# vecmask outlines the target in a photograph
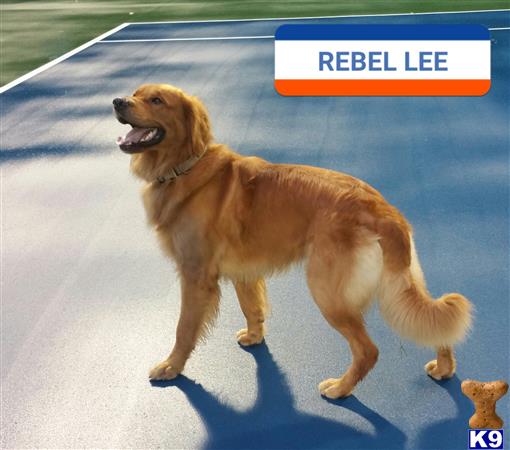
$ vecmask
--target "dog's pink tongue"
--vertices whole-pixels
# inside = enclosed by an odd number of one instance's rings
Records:
[[[147,129],[145,128],[137,128],[135,127],[130,130],[125,136],[122,136],[117,138],[117,143],[118,145],[129,144],[134,144],[139,142],[147,131]]]

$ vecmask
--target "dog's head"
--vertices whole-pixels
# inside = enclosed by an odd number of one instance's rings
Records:
[[[201,102],[197,99],[172,86],[163,84],[146,84],[141,86],[130,96],[113,99],[114,114],[121,123],[130,125],[132,129],[124,136],[118,138],[117,143],[122,151],[130,154],[151,151],[157,151],[173,153],[183,151],[189,155],[200,155],[212,138],[207,111]]]

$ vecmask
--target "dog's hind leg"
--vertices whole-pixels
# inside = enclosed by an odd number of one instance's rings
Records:
[[[234,281],[234,286],[237,294],[241,309],[247,321],[247,327],[238,331],[237,336],[240,345],[247,346],[261,343],[264,337],[265,331],[264,323],[267,311],[267,300],[265,280],[261,278],[254,281]]]
[[[349,344],[352,355],[352,363],[346,372],[339,378],[329,378],[319,384],[320,393],[329,398],[345,397],[351,394],[357,383],[364,378],[377,362],[378,350],[366,332],[363,317],[363,311],[369,304],[377,285],[382,265],[382,253],[376,241],[361,245],[356,245],[354,249],[345,248],[339,249],[332,241],[330,246],[315,247],[310,254],[307,271],[308,284],[314,299],[328,323],[345,337]],[[335,246],[340,253],[334,251]]]
[[[151,370],[149,376],[151,380],[169,380],[174,378],[182,371],[187,360],[194,349],[199,339],[204,335],[216,316],[218,310],[220,293],[217,276],[210,275],[205,273],[195,274],[181,273],[181,310],[176,332],[176,339],[174,347],[168,358]]]
[[[453,348],[447,346],[445,347],[441,347],[437,349],[437,359],[433,360],[429,362],[425,365],[425,369],[429,376],[437,380],[445,379],[450,378],[455,374],[456,366],[456,360],[455,360]]]
[[[351,365],[345,373],[339,378],[332,378],[322,381],[319,385],[320,394],[333,399],[350,395],[358,382],[362,380],[373,367],[377,361],[378,355],[378,350],[370,338],[367,333],[361,316],[341,314],[327,316],[326,318],[330,324],[342,334],[348,340],[352,355],[352,361]]]

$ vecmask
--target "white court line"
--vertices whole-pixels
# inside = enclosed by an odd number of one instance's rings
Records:
[[[139,39],[111,40],[105,40],[97,42],[99,44],[122,43],[141,43],[160,42],[201,41],[229,40],[257,39],[273,39],[275,35],[262,35],[258,36],[243,36],[221,37],[207,37],[173,38],[166,38],[144,39]],[[509,30],[510,27],[502,27],[500,28],[489,28],[490,31]]]
[[[48,69],[63,61],[89,47],[93,45],[99,41],[124,28],[130,24],[128,23],[124,23],[101,35],[68,52],[53,60],[14,80],[1,87],[0,88],[0,94],[23,82]]]
[[[495,9],[491,10],[450,11],[432,12],[408,13],[381,14],[363,15],[353,15],[302,17],[272,18],[236,19],[188,21],[141,22],[129,23],[124,23],[53,60],[26,74],[8,83],[0,88],[0,94],[1,94],[25,81],[63,61],[89,47],[97,43],[106,43],[103,39],[130,25],[166,24],[193,23],[210,23],[233,22],[269,21],[288,20],[301,20],[318,19],[358,17],[381,17],[402,16],[425,15],[454,14],[484,13],[501,12],[510,12],[510,9]],[[151,42],[151,40],[139,40],[138,42]],[[126,40],[124,42],[137,42],[132,40]],[[116,41],[112,40],[111,42],[122,42],[121,40]],[[255,38],[266,38],[264,37],[252,37]],[[205,38],[201,40],[212,39],[210,38]],[[494,32],[500,28],[495,28]],[[183,37],[181,40],[187,39]],[[193,38],[197,40],[200,38]]]
[[[407,16],[422,15],[456,14],[482,13],[499,12],[510,12],[510,9],[491,9],[487,10],[454,11],[423,12],[397,13],[374,14],[356,15],[343,15],[321,16],[297,17],[273,18],[232,19],[199,20],[177,21],[142,22],[130,23],[133,25],[170,24],[189,23],[210,23],[233,22],[271,21],[292,20],[326,19],[342,18],[375,17]]]
[[[120,43],[143,42],[154,42],[189,41],[197,41],[232,40],[255,39],[273,39],[275,35],[261,35],[259,36],[249,36],[215,37],[202,37],[180,38],[169,38],[147,39],[106,40],[99,41],[98,44]]]

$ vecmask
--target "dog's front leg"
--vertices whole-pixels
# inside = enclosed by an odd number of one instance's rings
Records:
[[[204,273],[200,274],[181,272],[181,310],[176,333],[176,339],[174,347],[168,358],[151,370],[149,376],[151,380],[169,380],[174,378],[182,371],[187,360],[194,349],[198,340],[203,336],[208,326],[216,316],[219,302],[219,289],[217,276]]]
[[[261,343],[264,338],[265,329],[264,324],[268,307],[267,304],[266,287],[264,279],[262,278],[253,281],[233,281],[242,311],[247,321],[247,327],[238,331],[237,336],[238,341],[242,346],[247,346]]]

